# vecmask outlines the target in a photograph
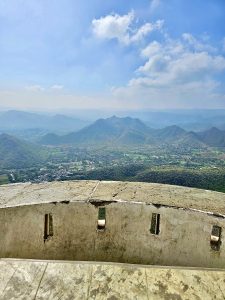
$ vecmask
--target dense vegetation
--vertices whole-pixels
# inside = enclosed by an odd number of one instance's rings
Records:
[[[9,183],[9,177],[7,175],[3,174],[4,175],[0,175],[0,185]]]
[[[142,172],[138,173],[134,178],[135,181],[139,181],[160,183],[164,183],[168,184],[185,186],[213,190],[223,192],[225,192],[225,169],[204,169],[200,170],[190,169],[163,169],[155,170],[147,169]]]
[[[197,170],[193,169],[171,168],[146,168],[143,166],[132,165],[124,167],[104,168],[106,169],[92,171],[80,174],[76,174],[73,179],[86,179],[111,180],[132,181],[145,182],[160,183],[183,186],[199,188],[223,192],[225,192],[225,168],[219,169],[207,169]]]
[[[39,146],[28,143],[21,140],[12,136],[5,134],[0,134],[0,169],[23,168],[32,166],[37,165],[44,162],[45,158],[45,151]]]
[[[53,133],[44,136],[40,139],[50,145],[35,144],[7,134],[0,134],[0,185],[9,182],[24,182],[28,181],[37,182],[59,180],[87,179],[108,180],[120,180],[162,183],[208,189],[225,192],[225,147],[225,131],[214,128],[200,132],[188,132],[178,126],[171,126],[160,129],[151,129],[138,119],[113,117],[106,119],[100,119],[79,131],[60,136]],[[31,129],[27,134],[28,138],[32,133],[36,136],[40,134],[40,129]]]

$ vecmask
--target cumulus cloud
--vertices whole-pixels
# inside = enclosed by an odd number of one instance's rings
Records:
[[[225,71],[225,57],[214,52],[207,51],[208,45],[198,40],[191,35],[184,34],[180,40],[165,39],[164,42],[153,41],[143,49],[140,50],[141,57],[145,59],[145,62],[139,66],[135,73],[136,74],[125,87],[118,88],[113,90],[114,96],[123,98],[128,97],[142,99],[142,101],[148,101],[151,105],[155,101],[163,102],[166,107],[166,101],[168,101],[172,107],[172,103],[176,106],[188,104],[192,101],[191,105],[199,105],[202,99],[211,101],[217,97],[217,102],[225,98],[223,94],[216,91],[222,86],[216,76]]]
[[[155,30],[160,30],[163,25],[163,20],[159,20],[154,23],[146,23],[139,27],[135,27],[135,16],[133,11],[132,11],[125,15],[111,14],[92,21],[92,27],[94,35],[99,38],[104,39],[116,39],[120,42],[127,45],[131,43],[140,41],[148,34]]]
[[[206,43],[204,43],[196,39],[192,34],[188,33],[183,33],[183,35],[182,36],[184,41],[185,41],[196,50],[199,51],[203,51],[203,50],[212,52],[216,51],[216,49],[210,45]]]
[[[99,38],[107,39],[111,39],[115,38],[122,42],[127,43],[129,39],[129,32],[130,26],[134,19],[134,14],[135,13],[131,12],[126,15],[121,16],[117,14],[111,15],[106,16],[99,19],[94,19],[92,22],[93,31],[95,35]]]
[[[155,41],[154,41],[152,42],[148,45],[148,46],[141,50],[141,54],[143,57],[147,57],[148,58],[160,52],[161,50],[161,44],[159,42]]]
[[[185,81],[198,80],[203,80],[206,76],[207,78],[214,73],[220,72],[225,69],[225,59],[221,56],[212,56],[205,52],[193,53],[187,52],[183,52],[180,56],[176,57],[172,57],[166,53],[159,53],[152,56],[144,65],[139,67],[138,71],[143,74],[148,78],[148,82],[152,84],[156,84],[163,85],[161,84],[181,83]],[[139,84],[143,79],[143,77],[141,77],[132,81],[134,83],[137,81]],[[143,81],[146,82],[146,77]]]
[[[159,20],[154,23],[146,23],[138,29],[137,30],[134,34],[130,36],[129,41],[132,42],[137,42],[141,40],[149,33],[155,30],[160,30],[162,27],[164,23],[164,21],[163,20]]]

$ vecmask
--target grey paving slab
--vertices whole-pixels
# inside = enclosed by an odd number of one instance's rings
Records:
[[[0,293],[0,299],[8,300],[9,299],[47,299],[67,300],[78,299],[107,299],[111,300],[128,299],[143,299],[188,300],[192,299],[201,300],[206,300],[215,299],[220,300],[225,299],[225,270],[176,268],[154,267],[150,266],[108,263],[86,262],[65,262],[43,261],[17,260],[0,260],[0,272],[1,276]]]
[[[71,263],[49,263],[44,275],[35,299],[43,300],[41,299],[81,299],[79,300],[87,299],[88,291],[89,286],[91,278],[91,271],[92,265],[87,264]]]
[[[145,270],[144,268],[132,266],[123,265],[93,265],[92,279],[89,291],[89,299],[100,299],[98,300],[110,299],[114,300],[119,299],[140,299],[147,300],[148,298]]]
[[[0,262],[0,294],[1,296],[1,292],[3,292],[7,286],[7,285],[11,278],[14,274],[17,268],[14,263],[2,261],[3,262]]]
[[[4,287],[0,286],[1,287],[0,294],[0,300],[6,300],[21,299],[26,300],[35,299],[36,293],[39,287],[40,282],[44,273],[47,263],[45,262],[31,262],[27,261],[25,262],[21,261],[17,261],[13,262],[8,261],[6,265],[5,262],[0,262],[0,273],[4,283]],[[8,266],[9,270],[6,270]],[[14,271],[12,274],[12,268]]]
[[[225,299],[225,272],[211,271],[202,270],[172,269],[154,269],[154,274],[152,269],[146,269],[148,287],[149,299],[154,299],[158,300],[163,299],[179,299],[177,300],[186,299],[194,299],[198,300],[202,299],[206,300],[217,299]]]

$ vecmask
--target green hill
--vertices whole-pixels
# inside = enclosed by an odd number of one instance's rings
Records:
[[[119,118],[114,116],[106,119],[100,119],[88,126],[84,128],[77,132],[71,133],[63,136],[51,135],[45,135],[40,141],[41,144],[47,144],[51,145],[60,144],[95,144],[104,143],[121,144],[140,144],[146,143],[150,136],[150,129],[143,123],[138,119],[128,117],[124,118]]]
[[[203,142],[210,146],[217,147],[225,147],[225,131],[219,129],[215,127],[212,127],[212,128],[203,132],[198,133],[198,136],[202,142]]]
[[[39,163],[44,161],[45,155],[45,154],[41,147],[25,142],[14,137],[6,134],[1,134],[0,137],[0,167],[1,169],[8,168],[21,168],[30,167],[39,164]]]
[[[156,131],[152,134],[159,140],[165,142],[170,142],[180,138],[184,136],[186,132],[186,131],[178,126],[174,125],[173,126],[169,126],[162,129],[154,130]]]

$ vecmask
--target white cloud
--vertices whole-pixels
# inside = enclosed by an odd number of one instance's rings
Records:
[[[189,52],[185,52],[181,55],[177,57],[173,57],[165,53],[161,52],[151,57],[144,65],[139,67],[138,71],[143,74],[149,79],[148,82],[154,84],[160,85],[165,84],[170,84],[176,82],[180,82],[195,80],[196,78],[200,80],[207,78],[214,73],[220,72],[225,70],[225,59],[221,56],[212,56],[205,52],[193,53]],[[140,77],[137,82],[141,83]],[[136,82],[135,78],[132,82]]]
[[[222,85],[217,76],[221,73],[225,72],[225,57],[214,52],[208,52],[204,49],[209,49],[207,44],[201,42],[189,35],[183,35],[181,40],[172,40],[168,38],[163,42],[152,41],[149,45],[140,51],[141,58],[145,58],[145,62],[136,70],[135,75],[128,83],[127,86],[113,89],[114,96],[124,100],[127,97],[131,99],[139,99],[146,106],[153,107],[157,107],[158,103],[167,107],[167,105],[171,107],[192,107],[216,106],[216,102],[221,106],[225,98],[225,96],[220,88]],[[193,50],[193,43],[196,47]],[[204,100],[207,104],[203,104]]]
[[[134,27],[135,19],[134,12],[132,11],[125,15],[112,14],[98,19],[94,19],[92,22],[92,27],[94,35],[99,38],[104,39],[116,39],[120,42],[128,45],[133,42],[137,42],[143,39],[146,35],[155,30],[160,30],[163,25],[163,20],[159,20],[154,23],[146,23],[140,27]]]
[[[146,23],[138,29],[136,33],[131,36],[130,37],[130,42],[137,42],[141,40],[149,33],[155,30],[160,30],[162,27],[164,23],[164,21],[163,20],[159,20],[154,23]]]
[[[206,51],[215,52],[216,50],[215,48],[208,44],[197,40],[192,34],[188,33],[183,33],[183,35],[182,36],[184,41],[185,41],[196,50],[199,51]],[[205,37],[202,38],[205,39]]]
[[[119,40],[121,42],[126,43],[129,39],[129,33],[128,35],[130,25],[134,19],[134,14],[135,13],[131,12],[126,15],[121,16],[117,14],[111,15],[105,16],[107,17],[102,17],[99,19],[94,19],[92,22],[93,31],[95,35],[99,38],[107,39],[111,39],[115,38]]]
[[[219,73],[225,70],[225,59],[223,56],[210,53],[206,51],[202,51],[192,50],[180,41],[167,40],[162,44],[154,41],[141,51],[141,56],[146,58],[147,60],[144,64],[139,67],[137,71],[139,75],[139,78],[135,78],[131,80],[132,84],[138,83],[139,84],[142,82],[155,85],[176,84],[179,82],[188,82],[207,79],[214,76],[214,74]],[[196,44],[199,43],[195,38]],[[187,36],[186,37],[191,38],[193,37]]]
[[[161,44],[159,42],[155,41],[151,42],[148,46],[141,50],[141,55],[144,57],[148,57],[146,58],[152,57],[150,56],[157,54],[160,50],[161,52]]]

